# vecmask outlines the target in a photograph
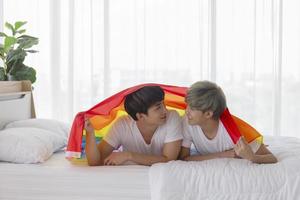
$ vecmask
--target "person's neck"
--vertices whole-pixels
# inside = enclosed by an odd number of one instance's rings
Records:
[[[147,124],[143,122],[137,121],[136,123],[138,128],[140,132],[143,136],[153,136],[153,135],[158,127],[157,125],[153,125]]]
[[[215,138],[217,134],[219,125],[219,120],[217,120],[209,119],[204,125],[200,126],[203,132],[207,138],[211,140]]]

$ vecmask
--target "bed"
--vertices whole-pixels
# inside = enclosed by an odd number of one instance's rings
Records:
[[[177,199],[266,199],[274,200],[279,199],[300,199],[300,143],[299,139],[286,137],[266,137],[266,142],[279,160],[278,164],[266,165],[257,165],[244,160],[234,159],[219,159],[200,162],[191,162],[175,161],[164,164],[156,164],[151,167],[134,165],[126,166],[112,166],[89,167],[85,164],[77,165],[72,164],[65,159],[64,151],[60,151],[53,154],[50,159],[40,164],[17,164],[4,162],[0,162],[0,199],[26,199],[30,200],[59,199],[139,199]]]
[[[24,200],[67,199],[103,199],[107,200],[112,199],[116,200],[121,199],[139,200],[150,199],[158,200],[205,199],[279,199],[300,199],[300,139],[285,137],[266,137],[265,142],[280,161],[276,164],[262,165],[253,164],[246,160],[234,159],[218,159],[199,162],[192,162],[174,161],[167,163],[159,163],[150,167],[137,165],[121,166],[108,166],[88,167],[86,163],[74,164],[65,159],[65,153],[62,148],[66,146],[67,130],[61,128],[57,123],[39,120],[31,120],[35,123],[18,123],[22,120],[34,117],[28,106],[32,106],[32,102],[26,100],[27,106],[22,105],[26,110],[20,119],[19,112],[10,112],[14,107],[16,98],[6,94],[2,99],[0,93],[0,123],[9,127],[0,131],[0,168],[0,200],[11,200],[20,199]],[[42,135],[53,141],[48,147],[40,137],[36,137],[35,143],[31,142],[29,146],[16,147],[15,141],[11,143],[2,141],[11,137],[2,137],[6,134],[11,134],[10,130],[17,130],[22,132],[11,136]],[[28,158],[24,160],[15,159],[19,156],[31,154],[38,148],[42,148],[39,154],[43,154],[42,158],[35,159],[28,163],[36,162],[38,164],[23,164]],[[14,159],[9,162],[4,162],[2,157],[10,153],[3,154],[3,145],[13,150],[20,149],[20,152],[14,155]],[[18,101],[26,96],[26,93],[16,93]],[[2,113],[4,104],[7,114]],[[48,130],[42,131],[43,127]],[[21,140],[20,144],[26,143]],[[34,126],[33,129],[27,126]]]
[[[0,199],[7,200],[13,199],[32,200],[46,200],[63,199],[68,200],[87,199],[118,199],[123,200],[127,199],[134,200],[150,199],[149,181],[148,176],[149,167],[134,165],[136,166],[94,167],[89,167],[85,165],[74,165],[66,160],[64,151],[60,151],[52,155],[50,159],[41,164],[16,164],[0,162]]]
[[[90,167],[84,162],[74,164],[68,161],[65,157],[64,147],[66,146],[69,131],[64,124],[55,120],[39,119],[34,119],[35,114],[30,82],[27,81],[23,82],[2,82],[0,86],[0,195],[0,200],[7,200],[18,199],[22,200],[65,199],[112,199],[121,200],[126,199],[137,200],[150,199],[149,179],[148,177],[149,167],[136,165],[108,167],[106,166]]]
[[[275,164],[268,164],[264,165],[254,164],[246,160],[236,159],[217,159],[199,162],[191,162],[175,161],[164,164],[156,164],[151,167],[149,171],[151,194],[152,199],[159,200],[173,199],[171,200],[190,199],[206,199],[239,200],[239,199],[254,200],[293,200],[300,199],[300,139],[289,137],[265,137],[265,144],[269,145],[269,149],[275,154],[279,162]]]

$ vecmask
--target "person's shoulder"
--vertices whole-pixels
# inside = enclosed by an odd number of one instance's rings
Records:
[[[133,123],[134,120],[128,115],[124,115],[124,116],[117,117],[119,118],[115,121],[115,125],[121,125],[119,126],[123,125],[121,126],[131,125],[129,124]]]
[[[223,123],[219,118],[218,128],[218,132],[220,132],[228,134],[228,132]]]
[[[231,142],[229,131],[228,133],[228,131],[221,120],[219,120],[217,135],[215,136],[230,139]]]
[[[187,116],[186,115],[185,113],[181,118],[182,123],[187,125],[188,126],[192,126],[190,125],[189,125]]]
[[[175,110],[168,110],[168,118],[180,118],[180,117],[179,113]]]
[[[181,117],[182,121],[188,121],[186,113]]]
[[[181,123],[182,122],[183,131],[189,133],[189,132],[193,132],[197,130],[197,126],[195,125],[190,125],[188,121],[188,119],[186,115],[185,113],[182,117]]]
[[[112,135],[116,138],[120,138],[124,137],[124,135],[131,132],[131,128],[134,121],[130,116],[125,115],[123,116],[118,116],[116,120],[113,123],[109,130],[108,136],[112,136]]]
[[[167,123],[174,123],[181,122],[181,118],[179,114],[176,110],[169,110],[167,116]]]

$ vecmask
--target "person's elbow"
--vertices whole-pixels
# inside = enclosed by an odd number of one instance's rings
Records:
[[[93,162],[88,162],[88,166],[98,166],[100,164]]]
[[[250,160],[254,163],[261,164],[274,164],[278,162],[277,158],[272,154],[268,154],[264,155],[258,155],[254,156],[254,158]]]
[[[163,162],[166,162],[173,161],[177,159],[177,156],[163,156]]]
[[[273,163],[274,164],[278,162],[278,159],[273,155],[272,154],[272,158],[270,163]]]
[[[180,154],[178,157],[179,160],[186,161],[186,159],[190,156],[188,155]]]
[[[165,162],[173,161],[178,159],[179,156],[180,158],[179,149],[176,153],[168,155],[167,155],[162,156],[164,157]]]
[[[178,159],[183,161],[187,161],[187,160],[190,156],[189,150],[185,151],[181,151],[178,157]]]
[[[101,166],[101,162],[93,160],[87,160],[88,167],[89,166]]]
[[[258,164],[276,164],[278,161],[276,157],[274,156],[273,156],[269,158],[267,162],[261,162]]]

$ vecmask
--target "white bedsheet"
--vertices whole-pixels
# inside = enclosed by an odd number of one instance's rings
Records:
[[[247,160],[235,159],[217,159],[199,162],[191,162],[175,161],[164,164],[156,164],[151,167],[149,171],[151,194],[152,200],[162,200],[205,199],[236,200],[240,199],[267,200],[274,200],[278,199],[287,200],[296,200],[300,199],[300,140],[295,138],[279,137],[265,138],[265,144],[269,145],[269,149],[277,156],[279,162],[275,164],[269,164],[265,165],[253,164]]]
[[[108,167],[104,166],[98,167],[91,167],[80,165],[73,165],[64,158],[64,152],[60,152],[54,154],[49,160],[42,164],[16,164],[0,162],[0,200],[14,200],[18,199],[23,200],[54,200],[58,199],[69,200],[67,199],[78,200],[102,199],[108,200],[112,199],[117,200],[135,200],[150,199],[149,179],[148,176],[149,167],[133,165],[129,166],[120,166]]]
[[[166,200],[171,199],[223,199],[270,199],[274,200],[279,199],[300,199],[300,140],[293,138],[266,138],[266,143],[279,160],[279,163],[270,165],[256,165],[244,160],[230,159],[219,159],[200,162],[188,162],[176,161],[165,164],[156,164],[150,168],[149,167],[133,165],[129,166],[101,167],[90,167],[70,164],[64,157],[64,152],[54,154],[49,160],[42,164],[15,164],[0,162],[0,200],[7,200],[17,199],[28,200],[41,200],[70,199],[74,200],[83,199],[109,199],[135,200],[150,199],[150,186],[152,199],[162,199]]]

